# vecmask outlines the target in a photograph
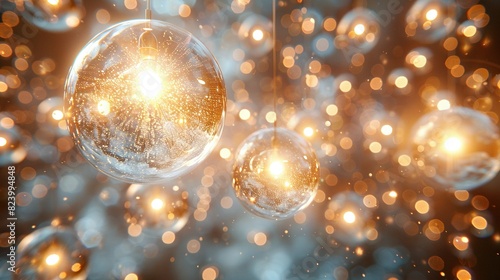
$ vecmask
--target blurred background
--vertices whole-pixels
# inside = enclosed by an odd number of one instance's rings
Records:
[[[491,172],[479,162],[467,162],[462,170],[473,170],[452,182],[436,181],[419,166],[412,128],[423,115],[457,106],[467,107],[485,116],[497,129],[500,111],[499,2],[491,0],[424,1],[420,0],[360,1],[336,0],[312,1],[301,0],[277,1],[276,17],[277,91],[277,113],[273,110],[272,2],[261,0],[152,0],[153,18],[171,23],[189,31],[212,51],[223,72],[228,100],[223,134],[212,154],[188,175],[162,185],[169,195],[177,197],[186,206],[174,215],[180,222],[173,228],[150,227],[132,219],[134,191],[125,183],[107,177],[88,164],[75,148],[67,130],[63,112],[63,87],[68,70],[84,45],[96,34],[119,22],[143,17],[146,3],[140,0],[81,0],[54,12],[44,8],[50,1],[0,0],[0,112],[1,218],[6,222],[8,166],[16,166],[16,245],[26,236],[32,238],[26,252],[47,244],[48,237],[37,230],[64,226],[76,236],[63,247],[81,242],[82,269],[73,267],[74,276],[63,274],[63,279],[140,279],[493,279],[500,274],[499,180],[494,167]],[[279,126],[297,131],[313,145],[320,163],[320,187],[311,205],[291,218],[280,221],[266,220],[245,211],[235,196],[232,186],[232,166],[238,145],[253,132],[272,125],[276,114]],[[7,261],[9,229],[3,225],[0,231],[0,279],[11,279]],[[498,140],[498,133],[480,125],[466,132],[471,139],[476,135],[489,135]],[[457,188],[457,181],[474,182],[485,176],[492,179],[475,186]],[[490,156],[498,167],[498,150]]]

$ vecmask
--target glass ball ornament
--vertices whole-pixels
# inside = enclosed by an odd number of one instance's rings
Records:
[[[22,14],[25,19],[37,27],[50,32],[63,32],[78,26],[85,13],[85,11],[81,0],[24,0],[24,7]]]
[[[289,217],[308,206],[317,192],[319,179],[319,163],[312,147],[307,141],[295,132],[282,128],[269,128],[256,131],[245,139],[237,150],[233,170],[233,187],[237,197],[245,208],[252,213],[258,216],[270,219],[284,219]]]
[[[27,155],[27,151],[24,144],[18,127],[14,125],[5,127],[0,124],[0,166],[6,166],[19,163],[25,159]]]
[[[434,111],[421,117],[413,127],[412,136],[412,152],[416,168],[427,182],[447,188],[452,188],[460,190],[470,190],[482,185],[494,178],[500,169],[500,137],[498,128],[489,117],[473,109],[462,107],[455,107],[450,109],[441,111]]]
[[[186,31],[164,22],[153,20],[131,20],[114,25],[93,38],[78,55],[68,75],[65,87],[65,112],[70,133],[83,156],[100,171],[119,180],[135,183],[153,182],[179,177],[194,168],[209,155],[217,143],[222,132],[225,114],[226,92],[220,68],[210,52],[201,42]]]
[[[272,22],[267,18],[263,16],[255,14],[253,14],[246,17],[242,22],[238,31],[238,36],[244,47],[246,52],[251,54],[255,56],[260,56],[264,55],[270,51],[273,47],[272,36]]]
[[[167,231],[177,232],[183,228],[188,221],[190,212],[189,210],[188,195],[186,191],[180,191],[178,185],[170,188],[162,185],[131,184],[128,189],[126,195],[125,209],[126,209],[125,219],[127,223],[140,226],[142,232],[148,231],[152,233],[156,232],[163,233]]]
[[[35,280],[40,279],[74,279],[72,280],[86,279],[89,260],[89,254],[87,249],[82,245],[73,229],[65,227],[48,226],[37,230],[26,236],[19,244],[17,251],[17,256],[16,271],[14,275],[14,279],[25,280],[31,279]]]
[[[357,53],[367,53],[376,46],[380,36],[380,26],[378,16],[373,11],[363,8],[356,8],[345,14],[338,24],[337,31],[337,35],[335,39],[335,45],[347,55],[351,56]]]
[[[326,116],[318,110],[305,110],[295,113],[290,119],[287,123],[287,127],[291,130],[293,130],[307,139],[314,149],[317,155],[321,158],[324,156],[324,152],[321,148],[323,144],[329,140],[328,132],[330,131],[328,126],[329,122]]]
[[[352,245],[358,244],[364,242],[371,231],[370,223],[372,215],[372,210],[366,207],[363,202],[363,198],[354,192],[346,191],[336,194],[330,201],[324,215],[327,220],[327,223],[331,225],[335,228],[334,237],[345,243]]]
[[[433,43],[445,37],[448,33],[452,31],[456,24],[457,10],[457,5],[455,0],[417,0],[408,11],[406,17],[406,26],[405,31],[408,36],[424,43]]]
[[[39,104],[36,116],[36,120],[42,128],[44,130],[54,135],[59,136],[64,136],[68,134],[67,130],[67,126],[66,122],[64,118],[63,99],[59,97],[50,97],[43,101]]]

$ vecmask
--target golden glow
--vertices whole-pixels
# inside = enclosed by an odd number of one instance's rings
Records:
[[[99,114],[106,116],[110,113],[110,103],[106,100],[100,100],[97,107]]]
[[[336,105],[332,104],[331,104],[329,105],[328,105],[326,109],[326,113],[330,116],[334,116],[335,115],[338,113],[338,107]]]
[[[252,32],[252,38],[257,41],[261,41],[264,37],[264,34],[262,30],[258,29],[257,29]]]
[[[251,112],[247,109],[243,109],[239,112],[239,116],[242,120],[246,120],[250,119],[251,115]]]
[[[404,76],[400,76],[395,79],[395,83],[396,87],[401,88],[399,89],[405,88],[408,84],[408,78]]]
[[[484,217],[480,216],[477,216],[473,218],[471,222],[473,226],[477,229],[482,230],[486,228],[488,224],[488,223]]]
[[[397,192],[395,191],[390,191],[389,194],[390,197],[395,198],[398,196]]]
[[[427,63],[427,58],[423,55],[417,55],[413,60],[413,65],[418,68],[423,68]]]
[[[351,211],[346,211],[343,216],[344,221],[347,223],[351,224],[355,222],[356,218],[355,214]]]
[[[352,85],[351,82],[347,81],[342,81],[339,86],[339,87],[342,92],[348,92],[352,89]]]
[[[470,26],[465,27],[462,32],[463,32],[464,36],[468,37],[472,37],[476,34],[477,30],[477,29],[474,25],[470,25]]]
[[[59,0],[47,0],[47,3],[54,6],[58,5],[60,2]]]
[[[427,11],[426,16],[426,20],[431,21],[435,20],[437,18],[438,14],[437,10],[435,9],[431,9]]]
[[[163,208],[164,206],[164,202],[163,200],[159,198],[156,198],[151,201],[151,208],[155,210],[159,210]]]
[[[430,208],[428,202],[427,202],[424,200],[419,200],[415,203],[415,207],[416,211],[420,213],[420,214],[424,214],[428,213]]]
[[[7,139],[3,137],[0,136],[0,147],[4,147],[7,143]]]
[[[371,142],[369,146],[369,150],[373,153],[377,153],[381,152],[382,148],[382,145],[378,142]]]
[[[52,118],[55,120],[59,120],[63,119],[64,116],[62,111],[60,110],[54,110],[52,113]]]
[[[453,136],[446,139],[446,140],[444,143],[444,148],[447,152],[451,153],[455,153],[461,150],[462,146],[463,143],[462,143],[461,139],[458,138]]]
[[[283,172],[284,171],[284,167],[282,162],[278,160],[276,160],[271,163],[269,167],[269,171],[272,175],[276,177],[280,176]]]
[[[130,273],[126,275],[124,279],[125,280],[137,280],[139,279],[137,275],[134,273]]]
[[[411,163],[411,157],[405,154],[398,156],[398,163],[402,166],[409,166]]]
[[[464,269],[460,269],[456,274],[456,278],[459,280],[470,280],[472,279],[472,275],[466,270]]]
[[[159,76],[156,72],[151,69],[146,69],[138,73],[137,79],[140,91],[146,97],[151,98],[155,98],[161,92],[162,88],[162,84],[161,80]]]
[[[270,123],[274,123],[276,120],[276,113],[272,111],[271,111],[269,112],[265,115],[265,117],[267,122]]]
[[[381,127],[381,132],[382,134],[387,136],[392,134],[393,130],[392,126],[387,124]]]
[[[46,264],[50,266],[53,266],[59,263],[60,259],[60,256],[57,254],[53,253],[53,254],[48,255],[45,260]]]
[[[314,132],[313,128],[309,127],[305,127],[307,128],[304,128],[303,132],[304,136],[308,137],[312,137],[314,133]]]
[[[357,35],[362,35],[365,31],[365,27],[364,25],[360,23],[361,24],[357,24],[354,28],[354,33]]]
[[[437,109],[440,110],[446,110],[450,108],[451,108],[451,104],[450,101],[446,100],[447,99],[444,99],[440,100],[437,104]]]

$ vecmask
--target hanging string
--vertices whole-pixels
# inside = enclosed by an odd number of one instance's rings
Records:
[[[272,18],[273,50],[272,48],[273,56],[273,104],[275,115],[274,126],[274,130],[273,145],[275,146],[277,142],[277,121],[278,117],[277,108],[277,65],[276,42],[276,0],[273,0],[272,5]]]

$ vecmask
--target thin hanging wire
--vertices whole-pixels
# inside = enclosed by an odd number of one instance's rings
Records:
[[[146,0],[145,18],[145,19],[150,20],[152,19],[151,2],[151,0]]]
[[[273,56],[273,104],[275,115],[274,126],[274,130],[273,145],[275,146],[277,142],[277,121],[278,117],[277,108],[277,65],[276,42],[276,0],[273,0],[272,5],[272,30],[273,50],[272,48]]]

